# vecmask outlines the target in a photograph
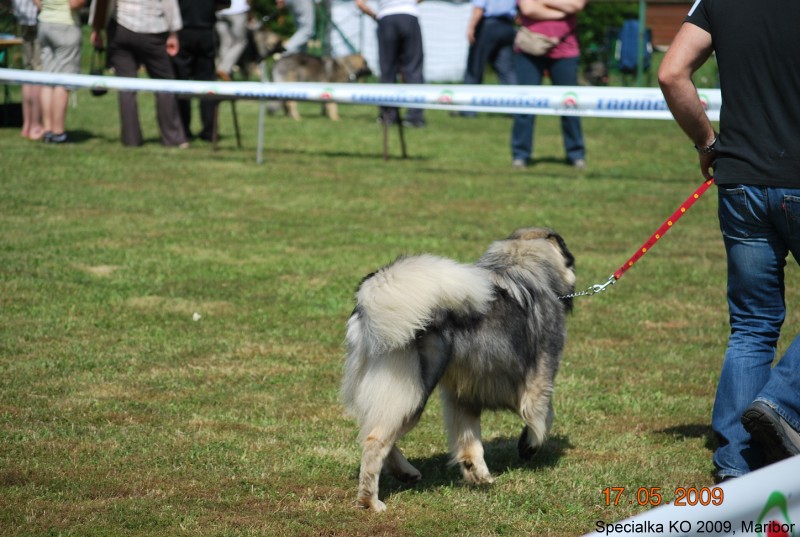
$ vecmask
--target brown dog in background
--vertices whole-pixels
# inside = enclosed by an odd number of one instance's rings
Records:
[[[319,57],[304,53],[296,53],[282,56],[273,63],[271,73],[272,82],[325,82],[338,83],[355,82],[372,74],[364,57],[358,53],[335,58],[328,56]],[[333,121],[339,120],[338,109],[335,102],[325,102],[324,107],[324,113]],[[295,101],[284,101],[285,112],[294,119],[299,121],[300,117]]]

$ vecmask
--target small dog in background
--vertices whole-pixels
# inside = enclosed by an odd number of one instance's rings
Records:
[[[575,279],[573,257],[559,234],[545,228],[519,229],[506,239],[494,242],[474,266],[431,255],[403,257],[363,279],[357,291],[355,309],[348,321],[346,337],[347,349],[341,393],[345,408],[360,424],[359,441],[363,443],[357,502],[359,506],[379,512],[387,508],[378,496],[380,472],[386,470],[405,483],[417,482],[422,474],[406,460],[395,443],[416,425],[434,388],[439,385],[451,453],[468,484],[488,484],[494,482],[485,462],[480,437],[480,417],[483,410],[506,409],[518,414],[525,424],[517,446],[522,459],[530,459],[546,439],[553,420],[552,398],[554,383],[566,337],[565,316],[571,310]]]
[[[304,53],[295,53],[282,56],[273,63],[271,71],[271,81],[276,82],[327,82],[336,83],[355,82],[372,74],[364,57],[359,54],[351,54],[346,56],[335,58],[327,56],[319,57]],[[324,113],[333,121],[339,120],[338,108],[335,102],[325,102],[324,107]],[[287,114],[295,120],[301,120],[295,101],[284,101],[284,107]]]

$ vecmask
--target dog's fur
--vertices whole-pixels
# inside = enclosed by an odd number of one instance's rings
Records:
[[[517,229],[509,238],[494,242],[474,266],[431,255],[403,257],[363,279],[356,293],[356,306],[347,324],[347,352],[341,392],[345,408],[358,421],[363,448],[357,502],[362,507],[381,512],[387,507],[378,497],[378,479],[383,468],[404,482],[415,482],[422,477],[394,444],[416,424],[435,386],[440,386],[451,453],[467,484],[487,484],[494,481],[485,463],[480,438],[480,414],[485,409],[507,409],[517,413],[525,423],[518,445],[520,457],[529,460],[545,440],[554,417],[551,402],[560,356],[565,343],[565,317],[572,307],[571,298],[558,298],[575,290],[574,259],[560,235],[547,228]]]
[[[330,57],[319,57],[303,53],[296,53],[282,56],[273,63],[271,71],[271,81],[276,82],[329,82],[334,83],[355,82],[372,74],[364,57],[358,53],[336,58]],[[326,115],[332,120],[338,120],[339,118],[336,102],[326,102],[324,107]],[[286,101],[284,104],[287,114],[296,120],[300,119],[295,101]]]

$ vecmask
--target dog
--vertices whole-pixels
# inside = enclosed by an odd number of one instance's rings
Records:
[[[271,71],[271,78],[273,82],[329,82],[334,83],[355,82],[372,74],[364,57],[359,54],[352,54],[336,58],[328,56],[320,57],[304,53],[295,53],[282,56],[273,63]],[[333,121],[339,120],[338,108],[335,102],[325,102],[324,106],[325,114]],[[288,115],[297,120],[301,120],[295,101],[285,101],[284,106]]]
[[[346,325],[346,354],[341,390],[342,405],[360,426],[359,440],[363,445],[357,500],[357,505],[379,513],[387,508],[379,498],[379,474],[385,469],[401,481],[413,484],[422,474],[407,461],[395,443],[417,423],[434,388],[439,385],[453,463],[458,465],[467,484],[489,484],[494,481],[484,460],[480,434],[480,415],[483,410],[507,409],[518,414],[525,423],[518,444],[519,456],[528,461],[545,441],[553,420],[552,398],[555,378],[566,339],[565,317],[573,309],[570,295],[575,289],[574,259],[561,236],[548,228],[525,228],[514,231],[507,239],[494,242],[474,265],[428,254],[400,258],[363,279],[356,292],[356,306]]]

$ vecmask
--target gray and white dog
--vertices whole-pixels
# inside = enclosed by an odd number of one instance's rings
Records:
[[[574,258],[561,237],[549,228],[518,229],[507,239],[494,242],[474,266],[431,255],[402,257],[363,279],[356,293],[356,308],[347,322],[347,351],[341,393],[345,408],[358,422],[363,447],[357,502],[359,506],[380,512],[387,508],[379,498],[379,473],[385,469],[403,482],[417,482],[422,476],[405,458],[395,443],[416,425],[435,386],[440,386],[450,450],[455,463],[459,463],[465,481],[470,484],[490,484],[493,480],[484,459],[480,433],[480,417],[483,410],[506,409],[517,413],[525,423],[518,445],[520,457],[530,459],[546,439],[553,420],[552,399],[555,378],[566,337],[565,318],[572,307],[571,299],[559,299],[575,290]]]

